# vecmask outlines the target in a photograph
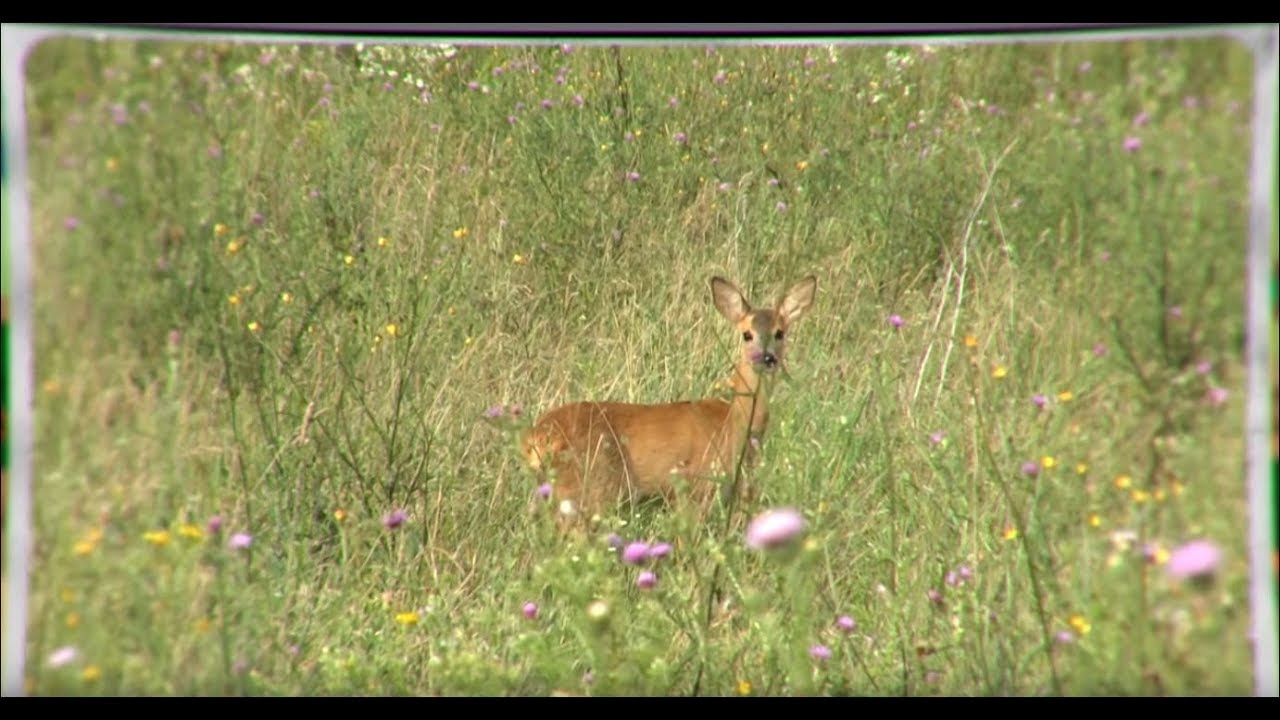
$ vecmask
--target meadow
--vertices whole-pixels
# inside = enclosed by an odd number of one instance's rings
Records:
[[[26,60],[35,270],[35,524],[26,686],[32,695],[1212,695],[1251,693],[1241,362],[1252,55],[1228,38],[1125,38],[1017,44],[530,43],[299,44],[84,37],[47,39]],[[716,506],[708,517],[654,502],[598,514],[585,534],[562,536],[515,444],[521,427],[558,403],[581,399],[657,402],[713,395],[729,372],[737,339],[713,306],[709,278],[722,274],[763,305],[807,274],[818,278],[815,304],[793,331],[759,464],[745,471],[760,492],[749,507]],[[806,525],[790,545],[765,552],[743,542],[747,520],[769,508],[796,508]],[[621,555],[635,542],[665,546],[645,557]]]

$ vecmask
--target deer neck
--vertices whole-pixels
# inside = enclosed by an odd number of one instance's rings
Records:
[[[729,380],[730,385],[734,391],[732,417],[736,437],[741,440],[750,437],[753,447],[757,445],[765,430],[768,420],[768,384],[755,369],[754,364],[744,359],[738,362]]]

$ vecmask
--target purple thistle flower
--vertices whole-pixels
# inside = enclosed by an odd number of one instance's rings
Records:
[[[1196,364],[1196,372],[1201,375],[1208,375],[1212,370],[1213,366],[1211,362],[1207,360],[1202,360]]]
[[[857,624],[849,615],[842,615],[837,618],[836,623],[835,623],[838,629],[847,634],[853,633],[857,628]]]
[[[955,587],[959,585],[960,581],[958,575],[955,571],[948,571],[945,577],[945,581],[948,586]]]
[[[223,518],[219,515],[214,515],[208,520],[207,527],[208,533],[211,535],[218,535],[223,525]]]
[[[530,620],[536,619],[538,615],[539,609],[538,605],[533,602],[526,602],[523,607],[522,610],[524,617]]]
[[[636,582],[637,587],[645,590],[652,589],[657,583],[657,575],[651,571],[646,570],[641,572],[637,577]]]
[[[929,437],[930,445],[935,446],[940,445],[945,438],[945,432],[940,430],[939,430],[932,433]]]
[[[501,417],[504,413],[504,408],[500,405],[495,405],[485,409],[484,415],[488,418],[493,419]]]
[[[636,171],[630,171],[627,175],[627,179],[631,182],[638,182],[642,176]]]
[[[903,326],[905,321],[899,314],[893,314],[888,317],[888,322],[891,326],[895,328],[899,328]]]
[[[1095,357],[1101,357],[1106,355],[1108,348],[1104,343],[1098,342],[1093,347],[1092,351]]]
[[[76,216],[69,216],[64,219],[64,229],[70,231],[74,231],[80,226],[81,222]]]
[[[725,71],[719,70],[713,78],[713,82],[717,84],[722,84],[726,81],[727,77]]]
[[[1127,136],[1123,142],[1123,149],[1130,153],[1135,152],[1142,147],[1142,142],[1141,138],[1134,136]]]
[[[616,550],[623,548],[625,544],[625,540],[616,533],[610,533],[606,538],[606,542],[609,547]]]
[[[468,89],[473,90],[479,90],[480,86],[479,82],[473,80],[467,83]]]
[[[1185,96],[1183,99],[1183,107],[1186,109],[1196,109],[1199,105],[1199,100],[1194,96]]]
[[[1223,404],[1227,401],[1229,393],[1225,388],[1215,386],[1208,389],[1205,395],[1205,401],[1212,406],[1219,406]]]
[[[675,96],[670,96],[668,103],[669,107],[673,108],[679,106],[679,99]]]
[[[1149,114],[1145,111],[1141,111],[1133,118],[1133,125],[1136,127],[1141,127],[1147,125],[1150,119]]]
[[[1042,409],[1046,406],[1047,402],[1047,397],[1042,394],[1036,394],[1031,398],[1031,402],[1037,407]]]
[[[1205,540],[1195,540],[1182,545],[1171,552],[1166,567],[1170,576],[1179,580],[1191,580],[1208,578],[1214,574],[1221,563],[1222,553],[1216,544]]]
[[[1173,305],[1168,310],[1168,315],[1175,319],[1179,319],[1183,317],[1183,308],[1179,305]]]
[[[574,105],[578,107],[582,107],[585,101],[582,95],[576,94],[573,99]]]
[[[1078,67],[1078,72],[1082,74],[1088,73],[1092,68],[1092,61],[1083,61]]]
[[[125,125],[128,121],[128,112],[126,107],[122,104],[117,104],[111,105],[111,111],[113,122],[117,125]]]
[[[1076,638],[1075,634],[1071,630],[1063,629],[1058,632],[1055,637],[1055,641],[1060,644],[1070,644],[1075,642]]]
[[[786,212],[788,205],[784,202],[779,201],[775,207],[776,212]]]
[[[638,565],[648,558],[649,547],[646,543],[640,542],[632,542],[624,548],[621,555],[623,562],[632,565]]]
[[[1030,477],[1035,477],[1039,474],[1040,470],[1039,464],[1033,461],[1028,461],[1023,463],[1021,470],[1024,474]]]
[[[673,137],[674,141],[678,144],[687,144],[688,139],[686,133],[682,132],[676,132]]]
[[[397,509],[383,517],[382,523],[384,527],[390,530],[398,529],[407,519],[407,515],[405,511],[401,509]]]
[[[236,550],[241,550],[249,548],[252,543],[252,536],[247,533],[236,533],[231,536],[228,543],[229,547]]]
[[[647,557],[651,559],[660,559],[669,555],[673,549],[672,545],[665,543],[658,543],[648,549]]]
[[[386,92],[390,92],[395,88],[391,82],[383,82],[382,89]]]
[[[942,593],[935,589],[930,588],[927,592],[926,595],[931,604],[937,605],[941,605],[943,601],[943,597]]]
[[[970,567],[966,565],[962,565],[957,568],[957,572],[962,582],[972,579],[973,573]]]
[[[805,530],[805,522],[803,516],[794,508],[780,508],[766,511],[756,516],[749,525],[746,532],[746,543],[749,548],[757,550],[782,546],[792,541]]]
[[[251,216],[250,220],[252,224],[256,226],[260,226],[264,224],[265,218],[263,214],[259,211],[255,211]]]
[[[553,108],[554,104],[552,100],[548,99],[541,100],[541,107],[545,110],[549,110]]]
[[[536,492],[539,497],[543,499],[549,499],[552,493],[552,486],[548,483],[543,483],[537,487]]]
[[[775,177],[770,177],[766,184],[770,187],[778,187],[780,184],[780,180]]]
[[[809,653],[812,658],[820,662],[825,662],[831,658],[831,650],[826,646],[821,644],[817,644],[810,647]]]

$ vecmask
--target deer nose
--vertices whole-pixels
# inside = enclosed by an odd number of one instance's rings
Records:
[[[774,353],[766,352],[762,354],[761,360],[766,366],[771,367],[775,366],[777,363],[777,359]]]

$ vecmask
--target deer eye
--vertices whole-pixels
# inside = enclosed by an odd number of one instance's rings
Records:
[[[785,334],[783,330],[779,329],[779,330],[775,331],[775,340],[782,340]]]
[[[748,331],[744,331],[743,338],[744,342],[749,342],[753,340],[753,336],[752,332]]]

